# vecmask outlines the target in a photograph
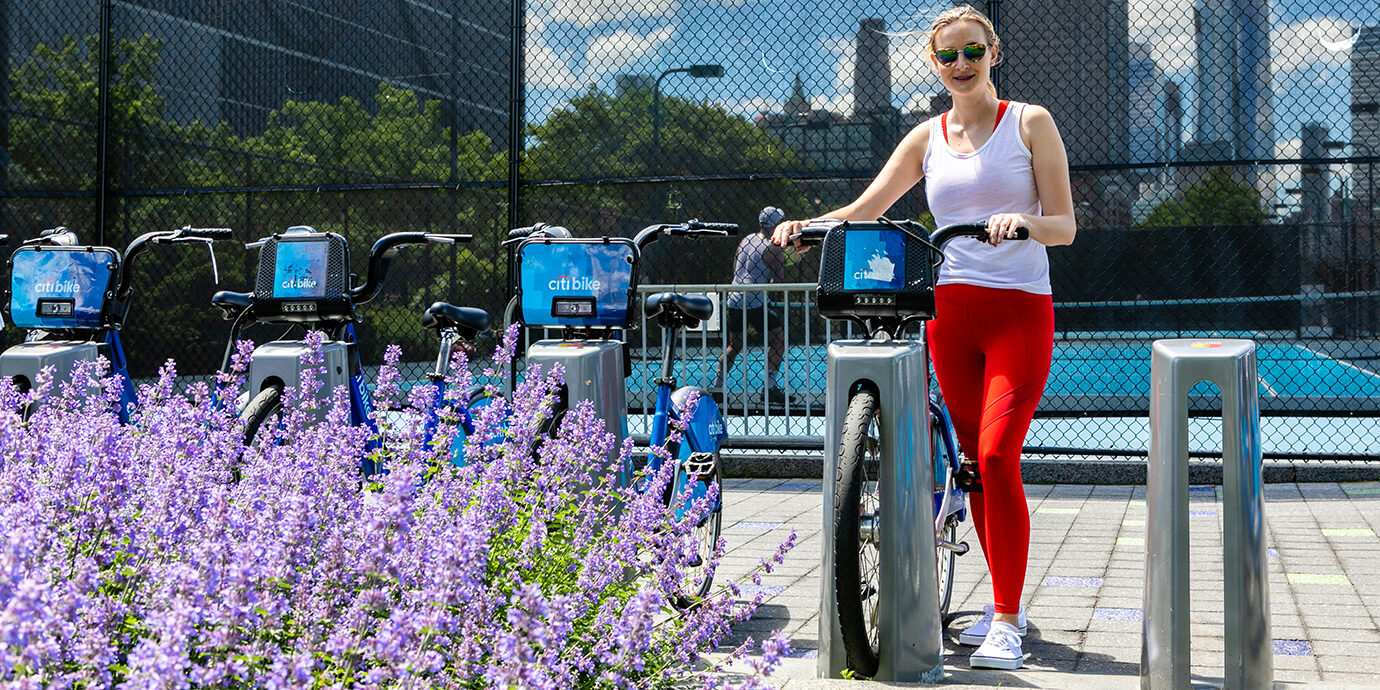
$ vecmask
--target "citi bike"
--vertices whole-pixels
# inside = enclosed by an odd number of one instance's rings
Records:
[[[883,219],[873,222],[818,222],[805,226],[799,239],[805,244],[823,244],[817,301],[820,315],[858,324],[864,330],[861,339],[831,342],[828,349],[826,448],[837,449],[837,465],[825,463],[825,527],[832,546],[825,548],[819,672],[836,678],[846,670],[882,680],[936,682],[942,678],[942,628],[950,605],[956,557],[969,551],[966,543],[957,541],[959,525],[966,519],[966,491],[981,491],[974,464],[960,463],[953,428],[938,392],[929,390],[929,354],[923,338],[923,322],[934,317],[934,279],[946,242],[959,237],[986,238],[985,224],[948,225],[927,236],[918,223]],[[918,337],[907,336],[908,327],[920,325]],[[914,525],[933,523],[933,531],[914,529]],[[928,400],[925,407],[913,404],[917,397]]]
[[[145,233],[131,241],[122,254],[114,248],[79,244],[76,234],[63,226],[41,231],[38,237],[22,242],[10,259],[11,281],[8,304],[12,324],[27,331],[25,341],[0,353],[0,377],[13,380],[21,392],[30,390],[45,367],[52,367],[55,380],[66,379],[80,362],[94,362],[104,356],[121,386],[117,412],[121,423],[128,423],[138,403],[121,334],[127,320],[134,288],[134,260],[155,244],[197,242],[207,243],[232,236],[230,229],[184,227],[176,230]],[[34,411],[32,406],[24,411],[26,417]]]
[[[622,237],[574,238],[566,228],[542,223],[511,230],[506,245],[513,247],[517,279],[509,314],[517,315],[525,328],[559,330],[561,337],[533,342],[526,352],[527,365],[562,366],[566,373],[554,414],[543,426],[542,435],[554,433],[571,404],[587,400],[593,404],[596,415],[619,440],[626,437],[626,345],[621,338],[631,325],[639,259],[643,249],[662,236],[722,237],[737,231],[736,224],[691,222],[646,227],[632,241]],[[681,517],[694,501],[706,497],[711,487],[721,488],[719,449],[726,436],[722,414],[712,399],[699,387],[677,387],[674,371],[676,334],[680,328],[693,328],[712,314],[713,306],[707,296],[657,292],[645,301],[646,314],[663,329],[662,375],[655,380],[657,397],[650,438],[666,441],[671,423],[684,422],[687,426],[682,442],[669,444],[666,449],[676,463],[675,474],[665,496],[668,506],[675,496],[686,497],[675,513]],[[432,442],[442,414],[447,411],[445,381],[454,346],[488,329],[490,317],[484,310],[436,302],[423,313],[423,326],[437,331],[439,345],[435,368],[426,377],[434,387],[422,412],[424,443]],[[456,395],[462,409],[452,411],[458,423],[451,447],[452,463],[465,464],[465,442],[480,408],[491,399],[483,387],[475,386]],[[706,569],[722,528],[722,497],[696,527],[697,567]],[[642,468],[659,471],[665,459],[650,451],[632,467],[606,467],[605,472],[625,487]],[[689,419],[681,420],[680,413],[695,390],[701,394]],[[706,572],[697,595],[706,595],[712,583]]]
[[[628,372],[625,344],[620,338],[631,327],[640,258],[647,247],[663,236],[697,238],[722,237],[737,233],[737,224],[694,221],[647,226],[632,239],[618,237],[582,238],[552,237],[550,232],[525,237],[517,246],[515,263],[518,272],[517,311],[525,327],[561,329],[561,338],[534,342],[527,351],[527,365],[562,363],[566,372],[563,405],[590,399],[610,430],[626,438],[626,380]],[[704,389],[692,386],[679,387],[674,374],[676,336],[681,328],[693,328],[713,314],[713,303],[703,295],[664,292],[649,295],[642,306],[649,320],[657,322],[662,336],[661,375],[654,379],[656,399],[648,445],[664,445],[675,472],[663,499],[669,504],[681,498],[674,512],[679,518],[713,489],[716,497],[707,515],[695,527],[697,555],[692,562],[703,576],[697,596],[707,594],[712,583],[707,570],[722,527],[722,501],[719,451],[727,435],[721,410]],[[630,467],[619,468],[625,486],[641,471],[659,472],[667,458],[650,450]],[[670,425],[685,425],[681,442],[668,443]],[[687,417],[681,417],[687,403],[698,392],[697,402]]]
[[[217,292],[211,300],[233,324],[221,370],[229,372],[235,347],[245,327],[252,324],[285,324],[289,329],[285,336],[297,331],[324,331],[326,338],[320,353],[326,374],[320,390],[323,397],[340,385],[348,388],[351,425],[366,425],[373,433],[367,448],[370,452],[381,447],[371,398],[359,354],[355,326],[359,319],[355,308],[376,298],[393,258],[402,246],[427,243],[446,244],[470,241],[470,235],[411,232],[392,233],[378,239],[371,248],[364,282],[356,285],[350,267],[349,246],[344,237],[305,226],[295,226],[247,245],[259,249],[258,271],[253,292]],[[245,444],[252,443],[267,421],[281,418],[284,389],[298,386],[308,369],[301,359],[312,348],[303,338],[291,339],[284,337],[255,347],[247,375],[249,398],[238,414],[245,424]],[[363,459],[360,466],[366,477],[382,470],[371,460]]]

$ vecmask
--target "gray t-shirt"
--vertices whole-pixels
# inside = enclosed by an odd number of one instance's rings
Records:
[[[782,248],[772,243],[769,237],[765,237],[760,233],[754,233],[743,238],[738,245],[734,263],[734,274],[732,283],[737,285],[779,282],[784,275],[784,256]],[[744,309],[761,307],[764,303],[764,292],[731,292],[728,297],[727,304],[728,308]]]

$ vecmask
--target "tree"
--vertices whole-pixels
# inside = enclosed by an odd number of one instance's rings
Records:
[[[498,192],[445,189],[368,189],[369,184],[503,180],[507,155],[493,153],[494,143],[483,132],[453,133],[439,101],[419,100],[414,92],[385,82],[380,84],[369,107],[349,97],[336,102],[288,102],[272,115],[263,133],[237,138],[224,122],[180,124],[168,119],[167,105],[156,89],[155,69],[164,43],[147,35],[111,45],[108,163],[115,200],[110,215],[124,232],[106,232],[105,243],[120,248],[137,233],[186,225],[231,227],[243,241],[299,223],[346,235],[354,249],[356,272],[361,272],[368,247],[378,236],[402,229],[501,235],[494,221]],[[55,46],[40,45],[10,70],[10,167],[8,181],[16,187],[89,192],[98,186],[99,36],[67,38]],[[130,315],[131,366],[140,374],[150,372],[167,356],[172,342],[193,343],[180,359],[185,369],[217,363],[227,329],[206,302],[214,289],[252,290],[255,255],[223,245],[217,249],[220,283],[214,286],[204,251],[157,249],[136,267],[137,292]],[[418,334],[421,309],[434,298],[467,303],[490,291],[502,263],[495,255],[496,241],[475,243],[476,254],[421,248],[403,254],[376,309],[397,315],[378,319],[379,332],[370,340],[395,341]],[[29,230],[60,224],[71,226],[83,241],[96,242],[89,198],[7,204],[16,226]],[[241,187],[246,190],[307,185],[359,185],[359,190],[299,193],[204,190]],[[126,194],[133,190],[175,190],[169,194]],[[408,356],[431,357],[413,347]]]
[[[534,143],[524,154],[523,178],[530,181],[717,175],[744,175],[762,179],[645,184],[589,184],[533,187],[524,193],[525,210],[544,216],[529,219],[570,224],[575,235],[628,234],[645,224],[693,219],[739,223],[745,232],[755,231],[758,212],[766,204],[781,207],[792,217],[806,217],[813,210],[803,193],[789,180],[773,179],[774,175],[799,168],[800,162],[794,153],[751,123],[715,105],[698,104],[676,97],[662,97],[659,104],[660,128],[654,141],[651,115],[653,95],[651,89],[630,89],[615,96],[591,88],[527,132]],[[694,252],[710,262],[660,259],[677,242],[658,242],[645,258],[643,281],[670,282],[731,275],[732,241],[695,244]],[[593,224],[602,219],[615,218],[615,227],[576,227],[577,221]]]
[[[1142,227],[1239,226],[1257,225],[1263,223],[1267,217],[1264,201],[1259,192],[1249,185],[1238,182],[1226,168],[1214,167],[1209,169],[1202,181],[1184,191],[1181,199],[1167,201],[1159,206],[1141,223]]]

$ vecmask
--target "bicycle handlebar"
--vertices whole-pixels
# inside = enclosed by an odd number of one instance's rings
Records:
[[[131,277],[134,259],[145,251],[146,245],[173,242],[195,240],[213,241],[221,239],[229,239],[232,235],[232,230],[228,228],[194,228],[190,226],[185,226],[176,230],[168,231],[157,231],[146,233],[134,239],[126,248],[115,295],[117,300],[127,299],[132,289]]]
[[[405,245],[430,243],[449,244],[469,242],[473,239],[473,235],[418,232],[400,232],[386,235],[375,241],[370,251],[368,270],[364,284],[350,289],[349,296],[353,304],[364,304],[375,298],[380,290],[389,265],[400,247]]]
[[[569,230],[562,226],[553,225],[542,222],[538,222],[530,226],[514,228],[508,232],[508,238],[502,244],[506,246],[517,243],[529,238],[536,237],[568,238],[573,236]]]
[[[232,230],[228,228],[195,228],[188,226],[180,229],[181,236],[173,239],[195,239],[224,240],[231,239],[233,234]]]
[[[735,223],[705,222],[693,219],[683,223],[671,224],[661,224],[649,226],[640,231],[636,236],[634,242],[639,251],[656,240],[662,234],[677,236],[700,237],[724,237],[738,234],[739,226]]]
[[[942,245],[955,238],[964,236],[987,241],[986,220],[975,223],[960,223],[947,225],[931,233],[927,241],[935,248],[942,250]],[[807,224],[800,233],[791,235],[789,239],[807,245],[816,245],[823,242],[829,230],[844,222],[831,219],[818,219]],[[1027,240],[1030,234],[1027,228],[1021,227],[1016,229],[1016,240]]]
[[[951,224],[937,230],[930,235],[930,242],[938,247],[957,237],[970,237],[984,241],[990,238],[984,222]],[[1028,228],[1020,227],[1016,231],[1016,236],[1008,239],[1024,240],[1029,238]]]

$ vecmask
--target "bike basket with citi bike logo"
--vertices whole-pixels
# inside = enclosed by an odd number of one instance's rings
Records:
[[[938,253],[925,237],[925,229],[911,221],[879,221],[875,222],[841,221],[829,228],[823,242],[817,300],[818,313],[829,319],[931,319],[935,312],[934,286]]]
[[[255,317],[262,320],[315,322],[337,318],[348,319],[353,311],[349,295],[348,246],[343,237],[332,233],[320,233],[295,228],[264,240],[261,246],[254,293]]]
[[[632,241],[625,238],[579,239],[573,238],[538,238],[523,241],[517,251],[519,316],[524,325],[530,327],[592,329],[626,329],[631,325],[632,303],[635,293],[637,250]]]
[[[30,329],[98,329],[102,327],[114,294],[116,277],[121,259],[117,250],[106,247],[22,246],[11,258],[10,318],[15,327]]]

